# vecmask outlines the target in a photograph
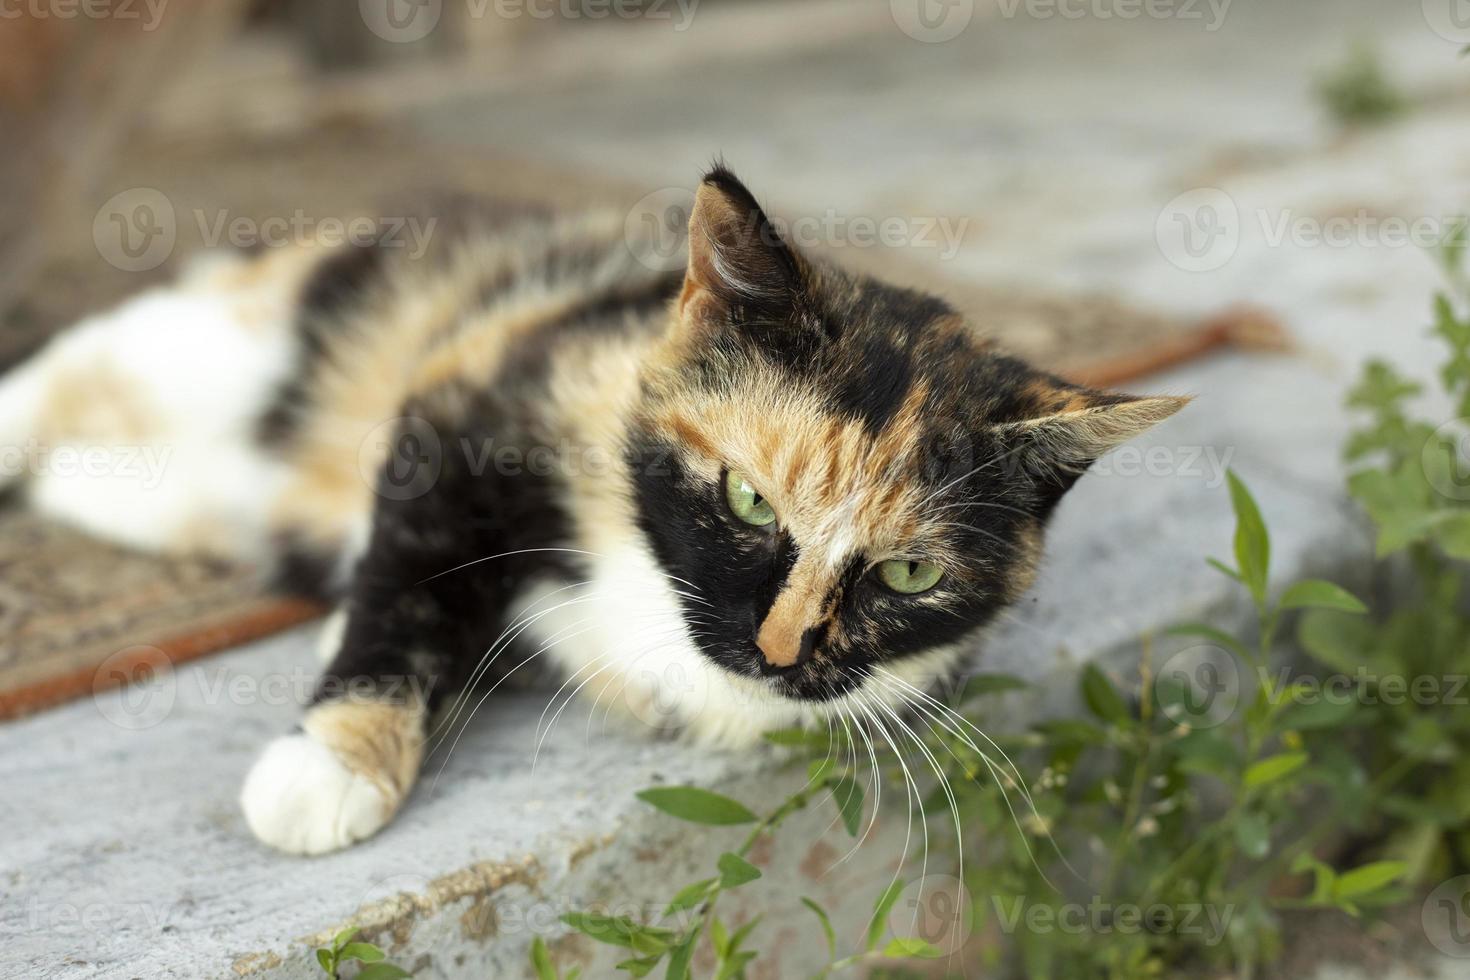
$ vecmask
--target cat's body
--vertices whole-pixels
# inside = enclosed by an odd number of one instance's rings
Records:
[[[300,731],[274,741],[251,773],[241,799],[253,831],[284,851],[315,853],[350,844],[385,825],[411,788],[438,710],[533,660],[552,660],[582,693],[641,724],[722,744],[750,742],[772,726],[884,711],[953,668],[972,634],[1029,585],[1046,519],[1062,493],[1097,454],[1177,410],[1181,399],[1135,399],[1083,391],[995,353],[942,301],[830,270],[785,246],[740,183],[719,168],[704,180],[692,218],[688,270],[671,274],[636,257],[621,216],[460,213],[419,258],[387,246],[300,247],[198,266],[180,282],[84,323],[0,383],[0,445],[145,447],[167,451],[151,480],[118,472],[82,479],[24,466],[29,500],[45,512],[141,548],[202,551],[270,564],[285,587],[340,596],[346,621],[329,633],[332,660]]]

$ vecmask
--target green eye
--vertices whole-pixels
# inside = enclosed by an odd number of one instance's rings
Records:
[[[938,565],[928,562],[900,559],[886,561],[880,564],[877,569],[881,581],[893,591],[903,594],[917,594],[925,592],[934,587],[942,577],[943,571]]]
[[[734,471],[729,471],[726,476],[725,483],[727,501],[732,512],[742,521],[753,526],[760,527],[767,526],[777,519],[771,506],[761,494],[753,488],[744,476]]]

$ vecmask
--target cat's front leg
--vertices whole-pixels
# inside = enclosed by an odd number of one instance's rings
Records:
[[[375,700],[369,696],[323,701],[307,710],[298,731],[273,740],[254,765],[242,789],[241,804],[251,829],[261,841],[289,854],[320,854],[339,849],[375,834],[397,814],[416,780],[424,752],[426,707],[419,698]]]
[[[270,743],[245,781],[240,801],[251,830],[264,842],[289,853],[318,854],[342,848],[374,834],[392,819],[409,795],[424,757],[430,717],[461,692],[499,633],[506,584],[525,572],[515,564],[484,559],[514,549],[481,491],[486,481],[448,464],[431,490],[404,500],[385,494],[376,503],[370,540],[355,569],[346,606],[346,625],[330,624],[323,635],[337,647],[298,729]]]

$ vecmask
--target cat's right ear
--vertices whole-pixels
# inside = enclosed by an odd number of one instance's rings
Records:
[[[679,316],[685,323],[728,324],[755,317],[783,318],[789,310],[801,279],[800,262],[744,185],[724,166],[717,166],[704,177],[697,192],[690,219],[686,277],[678,303]]]

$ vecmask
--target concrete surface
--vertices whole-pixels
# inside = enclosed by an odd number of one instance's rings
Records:
[[[1140,632],[1198,614],[1238,615],[1238,597],[1201,559],[1229,551],[1231,520],[1222,469],[1230,464],[1251,484],[1272,527],[1277,581],[1311,572],[1359,582],[1367,571],[1367,539],[1342,493],[1343,392],[1364,356],[1381,354],[1426,377],[1437,353],[1423,331],[1437,274],[1421,249],[1393,243],[1382,218],[1441,220],[1470,206],[1470,70],[1417,4],[1234,2],[1217,31],[1179,19],[1011,16],[983,8],[962,35],[942,45],[918,42],[860,3],[874,27],[834,43],[746,45],[739,60],[673,55],[620,77],[555,73],[521,93],[458,103],[415,116],[414,126],[563,163],[597,166],[650,187],[683,186],[718,151],[784,214],[974,216],[950,274],[1063,288],[1098,288],[1168,309],[1198,313],[1245,301],[1279,313],[1304,347],[1297,357],[1233,354],[1174,371],[1142,387],[1198,395],[1195,405],[1146,440],[1156,455],[1121,454],[1081,484],[1059,513],[1043,575],[1033,594],[997,628],[979,663],[1043,679],[1096,656],[1113,666]],[[258,744],[290,723],[295,707],[247,692],[260,679],[311,674],[305,634],[296,634],[180,671],[172,709],[154,725],[130,731],[115,694],[0,729],[0,974],[51,977],[311,975],[305,938],[362,914],[422,976],[524,976],[524,950],[537,926],[488,930],[486,907],[546,910],[622,896],[641,902],[665,899],[726,837],[680,827],[633,801],[632,792],[658,781],[710,784],[753,801],[776,798],[796,775],[770,776],[759,758],[716,756],[586,731],[582,713],[568,712],[531,767],[533,734],[545,697],[511,696],[482,712],[436,782],[431,774],[402,818],[380,837],[344,854],[305,863],[268,853],[251,842],[233,803],[239,780]],[[898,849],[903,812],[885,816],[883,835],[828,877],[812,881],[813,859],[845,839],[818,836],[831,817],[819,807],[801,833],[782,836],[806,850],[771,856],[769,895],[826,894],[851,932]],[[1357,35],[1375,38],[1389,71],[1416,99],[1415,112],[1383,129],[1344,133],[1323,116],[1311,87]],[[1355,243],[1272,242],[1282,219],[1309,229],[1363,211]],[[730,25],[714,5],[667,45],[714,48]],[[1223,226],[1198,256],[1181,250],[1176,214],[1201,235]],[[792,977],[803,964],[801,941],[773,974]],[[245,696],[219,695],[219,680],[245,678]],[[1443,961],[1437,976],[1467,976],[1462,962]],[[405,907],[378,904],[400,891],[419,896]],[[575,939],[560,947],[568,958],[591,952]]]

